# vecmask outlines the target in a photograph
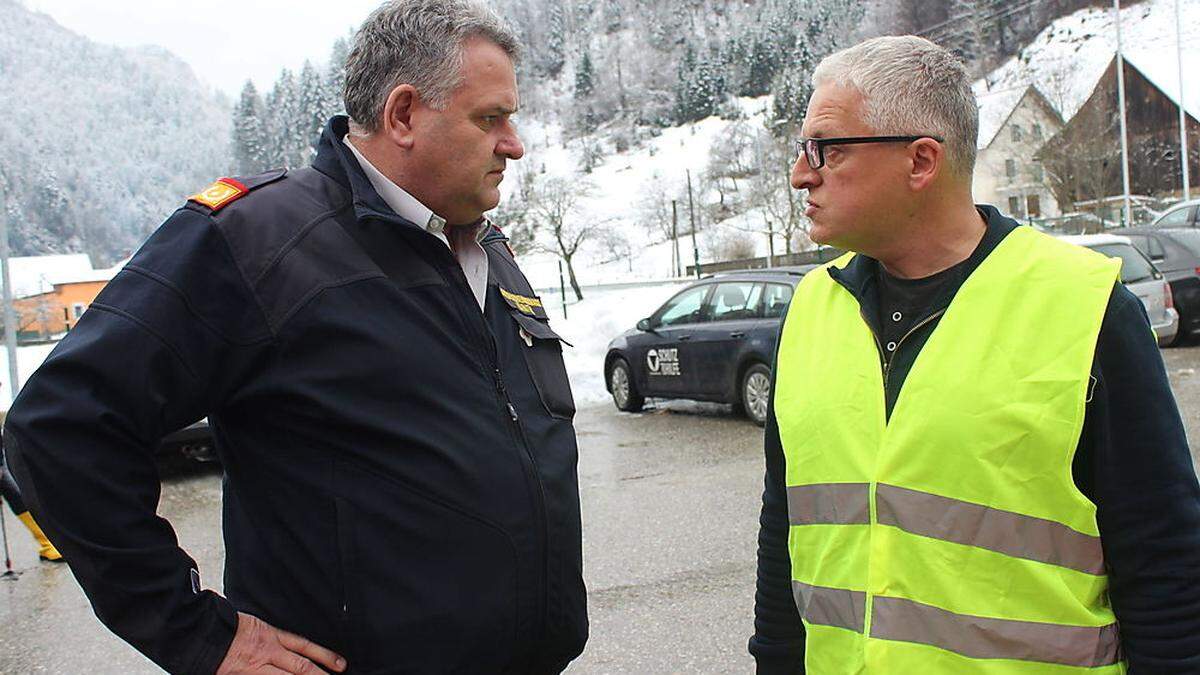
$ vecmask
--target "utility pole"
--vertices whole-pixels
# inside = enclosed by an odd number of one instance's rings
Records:
[[[1122,44],[1120,0],[1114,0],[1114,8],[1116,19],[1117,52],[1116,61],[1118,88],[1118,101],[1120,117],[1120,125],[1122,156],[1122,166],[1124,205],[1124,226],[1128,227],[1132,226],[1131,210],[1129,160],[1127,129],[1123,53]]]
[[[766,214],[766,210],[764,208],[764,219],[768,228],[768,254],[766,266],[768,269],[773,267],[774,243],[773,223]],[[763,147],[762,138],[763,134],[759,133],[756,137],[756,148],[758,160],[760,176],[765,182],[766,178],[766,167],[763,152]]]
[[[8,194],[7,183],[0,184],[1,193],[0,200],[0,274],[3,278],[3,300],[4,334],[8,363],[8,369],[10,386],[8,392],[10,402],[15,399],[19,388],[19,376],[17,360],[16,327],[16,319],[13,307],[13,297],[9,259],[9,247],[7,198]]]
[[[689,210],[691,229],[691,235],[693,248],[695,272],[697,279],[701,276],[698,248],[696,241],[696,226],[692,190],[692,185],[690,175],[690,170],[686,170],[687,179],[689,206]]]
[[[1189,166],[1190,160],[1188,148],[1185,107],[1184,106],[1184,78],[1183,74],[1179,0],[1175,0],[1177,51],[1177,58],[1179,81],[1179,104],[1180,146],[1182,171],[1183,195],[1184,200],[1190,200],[1190,185]]]
[[[672,230],[673,252],[673,277],[677,278],[682,276],[681,258],[678,239],[677,224],[677,201],[673,199],[671,202],[672,212]]]
[[[768,217],[766,221],[768,228],[768,247],[767,268],[773,268],[773,259],[775,254],[774,241],[773,223]]]
[[[562,303],[563,317],[565,321],[567,318],[567,301],[565,293],[565,284],[563,274],[562,262],[560,258],[558,262],[558,269],[560,281],[560,295]]]

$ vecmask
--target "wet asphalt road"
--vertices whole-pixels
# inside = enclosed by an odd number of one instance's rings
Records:
[[[580,445],[580,480],[584,510],[585,558],[593,636],[584,655],[567,671],[571,673],[750,673],[753,665],[744,648],[751,629],[757,516],[762,477],[761,430],[719,405],[671,402],[639,415],[623,414],[606,405],[587,407],[577,417]],[[5,514],[18,578],[0,582],[0,673],[156,673],[160,671],[100,625],[66,566],[37,562],[31,539],[9,513]],[[220,477],[215,471],[169,467],[159,512],[174,524],[183,547],[198,560],[206,586],[219,589],[223,552],[219,531]],[[1200,439],[1200,347],[1164,350],[1164,358],[1191,439]],[[1193,449],[1193,459],[1200,466],[1200,453]]]

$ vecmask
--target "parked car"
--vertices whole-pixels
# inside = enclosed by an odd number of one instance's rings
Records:
[[[1165,276],[1170,284],[1174,300],[1174,305],[1179,315],[1180,327],[1175,341],[1200,332],[1200,228],[1130,228],[1112,231],[1117,235],[1127,237],[1138,250],[1148,257]]]
[[[178,454],[190,460],[201,462],[217,461],[211,431],[206,418],[168,435],[160,442],[157,453],[160,457],[174,454]]]
[[[1164,345],[1174,343],[1179,330],[1179,316],[1174,307],[1171,286],[1161,271],[1156,268],[1150,259],[1133,246],[1130,238],[1111,234],[1094,234],[1062,237],[1066,241],[1081,245],[1111,257],[1122,259],[1120,281],[1142,301],[1159,343]]]
[[[704,278],[680,291],[648,317],[609,344],[604,365],[605,382],[618,410],[639,411],[647,397],[688,399],[732,403],[760,426],[765,422],[770,394],[772,365],[779,328],[801,275],[817,266],[802,266],[729,273]]]
[[[1180,202],[1170,207],[1150,223],[1149,227],[1157,228],[1197,227],[1198,206],[1200,206],[1200,199]]]

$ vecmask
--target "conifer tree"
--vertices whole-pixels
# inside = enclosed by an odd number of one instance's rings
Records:
[[[585,49],[576,70],[574,92],[576,100],[586,99],[591,96],[594,88],[594,72],[589,51]]]
[[[343,91],[345,79],[345,65],[349,52],[349,42],[344,38],[340,38],[334,42],[330,56],[325,81],[325,97],[324,116],[326,120],[331,116],[344,112]]]
[[[551,77],[557,77],[565,63],[566,24],[561,0],[551,0],[549,5],[543,53],[542,69],[545,74]]]
[[[315,148],[326,120],[327,97],[325,91],[325,78],[310,61],[305,60],[298,83],[299,89],[298,96],[299,118],[297,128],[299,152],[303,163],[307,163],[315,153]]]
[[[295,75],[288,69],[283,69],[271,92],[267,98],[271,165],[294,168],[304,165],[304,150],[308,147],[307,132],[308,119],[302,113],[299,101],[299,93]]]
[[[234,171],[239,175],[251,175],[259,173],[269,168],[266,131],[263,116],[263,103],[252,81],[247,79],[233,113],[233,149]]]

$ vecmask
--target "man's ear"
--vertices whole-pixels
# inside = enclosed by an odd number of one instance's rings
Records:
[[[414,87],[409,84],[400,84],[389,93],[384,107],[381,131],[398,146],[407,149],[411,148],[413,143],[412,120],[414,109],[418,103],[418,96]]]
[[[915,191],[923,191],[944,171],[947,158],[944,145],[931,138],[922,138],[912,143],[909,150],[912,167],[910,175],[910,187]]]

